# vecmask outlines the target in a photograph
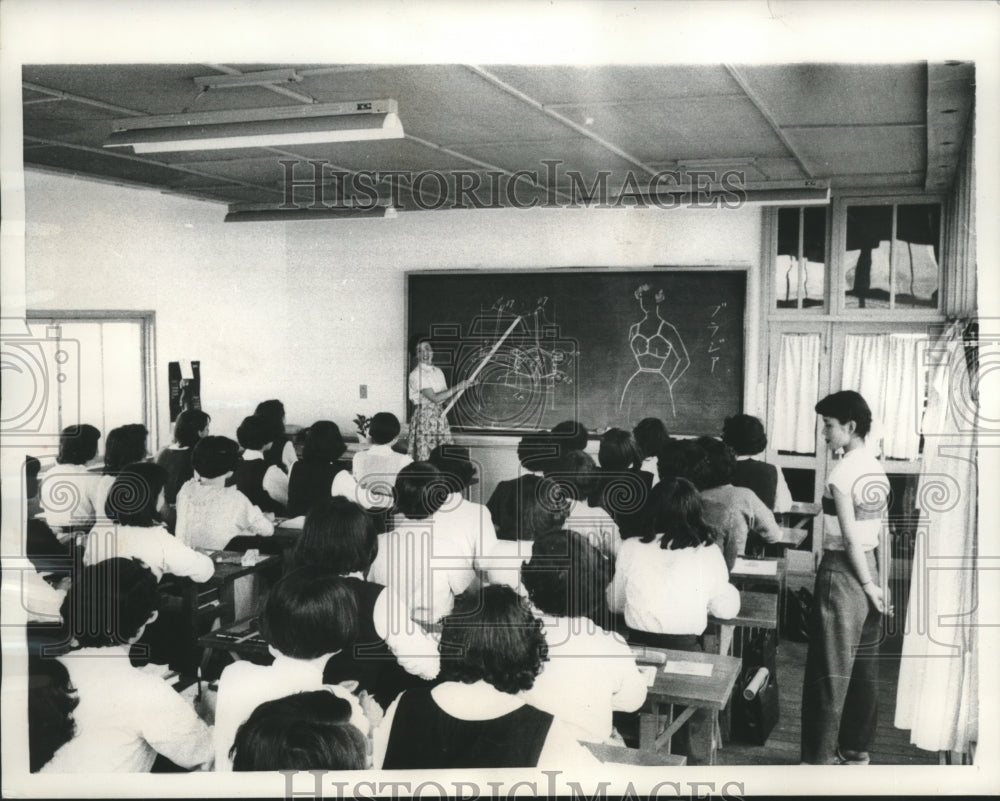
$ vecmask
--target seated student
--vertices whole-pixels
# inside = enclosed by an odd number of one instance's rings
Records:
[[[267,464],[262,450],[267,441],[268,433],[265,421],[258,416],[247,416],[241,423],[237,430],[237,440],[243,449],[234,472],[232,483],[255,505],[263,511],[278,514],[283,513],[288,500],[288,477],[279,466]]]
[[[400,469],[413,461],[409,455],[395,451],[392,447],[399,439],[401,428],[398,418],[393,414],[386,412],[378,412],[372,418],[368,434],[372,444],[368,449],[356,453],[352,460],[352,474],[354,478],[363,489],[376,489],[386,495],[391,496],[396,477]]]
[[[395,490],[397,515],[393,530],[379,535],[378,552],[368,573],[368,580],[386,586],[389,592],[403,599],[411,609],[414,619],[426,626],[434,624],[451,610],[455,596],[464,591],[474,580],[474,552],[467,532],[456,528],[452,521],[438,514],[449,492],[449,488],[436,468],[427,462],[415,462],[401,469],[396,481]]]
[[[612,610],[624,612],[625,621],[632,631],[631,641],[668,649],[702,651],[700,639],[707,626],[709,614],[729,619],[739,612],[740,597],[737,589],[729,583],[726,565],[720,550],[714,544],[716,534],[704,518],[701,499],[695,487],[685,479],[663,479],[653,535],[625,540],[619,553],[609,599]],[[699,710],[689,719],[685,735],[689,764],[706,764],[711,750],[713,719],[707,710]]]
[[[462,594],[456,599],[455,610],[442,621],[441,644],[441,683],[431,689],[407,690],[390,707],[373,738],[373,764],[376,769],[424,769],[532,767],[566,769],[597,764],[597,760],[577,740],[567,724],[525,702],[520,693],[531,688],[548,655],[541,623],[517,594],[508,587],[488,586]]]
[[[236,466],[238,451],[237,443],[225,437],[211,436],[203,438],[195,447],[192,456],[195,477],[185,483],[178,494],[176,535],[178,540],[191,547],[215,550],[225,549],[229,541],[239,536],[271,536],[274,530],[273,523],[235,487],[226,486],[226,481],[232,474]]]
[[[41,477],[40,494],[40,505],[45,514],[46,523],[63,543],[69,541],[74,533],[85,532],[94,524],[96,517],[94,502],[99,477],[88,470],[86,466],[96,455],[100,431],[92,425],[82,424],[67,427],[61,431],[56,465],[48,469]]]
[[[28,520],[34,519],[41,510],[39,494],[39,475],[41,471],[41,463],[35,456],[26,455],[24,463],[24,478],[26,509],[26,516]]]
[[[447,525],[460,534],[464,534],[472,551],[474,568],[480,569],[483,558],[492,552],[497,541],[495,529],[490,511],[485,505],[466,499],[465,494],[473,484],[477,482],[476,468],[471,460],[468,448],[451,444],[440,444],[431,451],[428,461],[438,469],[449,492],[435,518],[438,526]]]
[[[651,475],[651,483],[654,487],[660,480],[657,462],[661,451],[671,438],[662,420],[658,418],[649,417],[640,420],[633,430],[633,434],[638,448],[643,458],[641,469]]]
[[[340,461],[347,448],[338,426],[330,421],[317,421],[310,426],[307,433],[302,458],[293,465],[290,473],[288,492],[288,513],[291,518],[307,514],[313,505],[332,496],[340,496],[356,502],[362,502],[363,496],[350,472]]]
[[[547,431],[537,431],[524,434],[517,447],[517,454],[523,473],[516,478],[500,481],[497,485],[486,505],[490,512],[496,528],[498,538],[502,540],[512,540],[531,539],[518,528],[518,523],[531,498],[536,494],[544,465],[548,460],[553,458],[556,450]]]
[[[323,672],[326,660],[357,638],[357,608],[354,595],[343,580],[327,570],[315,566],[295,569],[281,578],[270,591],[259,620],[261,633],[268,643],[274,662],[266,667],[241,660],[227,666],[219,679],[214,736],[216,772],[231,771],[230,751],[240,726],[260,704],[297,692],[321,689],[324,685]],[[343,687],[335,686],[330,690],[352,705],[351,721],[367,736],[369,729],[361,704]]]
[[[31,653],[28,658],[28,722],[30,771],[35,774],[51,759],[58,749],[73,738],[77,729],[72,714],[80,700],[70,682],[69,674],[64,665],[54,657],[45,657]]]
[[[564,527],[581,534],[604,554],[613,558],[621,545],[621,534],[612,517],[599,505],[591,506],[587,499],[591,497],[597,483],[597,469],[592,458],[582,451],[570,451],[559,461],[548,466],[546,476],[552,478],[562,485],[570,500],[570,509]]]
[[[156,463],[143,462],[129,465],[118,474],[108,494],[105,513],[111,525],[98,524],[87,536],[83,558],[83,563],[88,565],[116,557],[139,559],[151,569],[158,581],[165,573],[189,577],[196,582],[206,582],[214,573],[214,564],[211,558],[194,550],[169,533],[157,518],[157,509],[162,506],[166,471]]]
[[[157,618],[157,581],[151,570],[137,560],[114,558],[82,568],[64,602],[62,615],[68,626],[74,649],[60,658],[80,699],[74,713],[76,736],[60,748],[41,771],[45,773],[100,773],[149,772],[158,753],[182,768],[206,768],[212,761],[211,732],[192,707],[162,678],[132,666],[129,657],[129,647],[141,637],[146,626]]]
[[[296,693],[260,704],[238,729],[230,755],[234,771],[317,771],[364,770],[368,765],[368,741],[359,729],[350,722],[352,709],[350,703],[326,689]]]
[[[751,489],[734,486],[731,481],[736,458],[729,447],[715,438],[704,436],[696,439],[696,446],[702,455],[691,469],[691,480],[699,490],[704,504],[706,521],[721,534],[720,542],[729,570],[734,566],[736,557],[762,548],[761,541],[770,543],[779,541],[782,535],[772,512]]]
[[[171,507],[175,507],[177,494],[184,483],[193,477],[192,450],[199,440],[209,434],[211,417],[200,409],[186,409],[180,412],[174,424],[173,443],[161,451],[155,462],[166,470],[167,478],[164,487],[166,503]]]
[[[551,429],[548,439],[556,449],[553,458],[557,461],[562,460],[569,453],[575,451],[585,451],[589,438],[588,430],[580,423],[574,420],[567,420],[557,424]]]
[[[358,633],[356,639],[327,661],[323,677],[328,684],[355,679],[359,690],[367,691],[384,709],[405,687],[418,686],[421,679],[431,680],[437,676],[439,668],[437,642],[411,621],[411,613],[405,598],[393,594],[382,585],[364,579],[377,553],[379,541],[374,520],[370,513],[346,499],[331,497],[315,505],[307,517],[302,532],[288,560],[290,568],[312,566],[328,570],[341,577],[353,595],[358,609]]]
[[[767,437],[762,424],[758,418],[749,415],[741,414],[725,418],[721,440],[732,449],[737,457],[731,483],[737,487],[743,487],[753,490],[769,509],[777,513],[787,511],[791,508],[792,498],[782,471],[779,467],[759,460],[767,445]]]
[[[599,450],[599,467],[596,485],[588,501],[589,505],[602,507],[612,518],[618,526],[622,537],[640,536],[644,533],[642,513],[652,486],[652,475],[640,469],[643,459],[632,433],[612,427],[602,435]]]
[[[534,611],[542,622],[550,656],[531,688],[521,695],[527,702],[573,726],[578,739],[594,742],[623,742],[613,732],[612,717],[614,711],[634,712],[644,703],[647,693],[647,684],[627,643],[620,636],[607,631],[595,623],[593,618],[603,608],[606,592],[613,573],[609,560],[577,533],[564,530],[548,533],[535,540],[530,561],[522,567],[521,575]]]
[[[498,539],[485,562],[489,584],[503,584],[518,590],[523,595],[528,594],[521,582],[522,564],[530,560],[534,541],[551,532],[558,532],[563,528],[570,511],[570,500],[565,488],[553,478],[539,478],[535,492],[528,496],[518,510],[517,530],[522,538],[518,540]]]
[[[257,404],[254,414],[264,420],[268,431],[264,453],[267,464],[280,467],[282,471],[288,473],[298,458],[295,448],[285,431],[285,409],[281,401],[276,399],[270,399]]]
[[[145,460],[148,454],[147,449],[148,432],[144,424],[128,424],[109,431],[105,444],[104,467],[99,481],[92,486],[92,501],[98,521],[105,521],[104,512],[108,493],[118,473],[127,466]]]

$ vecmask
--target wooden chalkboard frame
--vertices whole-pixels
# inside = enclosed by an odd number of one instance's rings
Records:
[[[495,268],[478,269],[472,268],[417,269],[404,271],[404,349],[407,355],[403,379],[403,399],[407,422],[413,411],[408,396],[408,376],[413,367],[409,338],[414,334],[410,330],[410,277],[498,275],[502,276],[592,274],[639,275],[652,272],[665,273],[702,273],[727,272],[743,274],[743,317],[741,331],[743,339],[742,378],[738,403],[739,410],[743,411],[752,391],[750,379],[752,374],[748,360],[753,349],[748,341],[751,325],[750,317],[754,310],[752,299],[752,266],[748,263],[666,265],[662,264],[623,267],[615,266],[569,266],[507,269]],[[456,434],[505,438],[519,438],[530,428],[475,427],[451,423],[451,431]],[[676,430],[671,432],[681,436],[702,434],[709,432]]]

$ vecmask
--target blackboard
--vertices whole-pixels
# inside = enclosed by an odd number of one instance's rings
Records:
[[[453,430],[510,432],[549,427],[566,419],[577,419],[592,431],[614,426],[631,429],[644,416],[661,417],[672,434],[719,433],[724,417],[742,411],[746,288],[746,270],[682,269],[665,267],[644,271],[581,270],[455,273],[455,272],[408,273],[408,343],[418,334],[431,336],[436,365],[443,370],[449,386],[470,375],[513,323],[514,329],[480,374],[478,384],[466,392],[448,414]],[[411,352],[409,369],[415,366]]]

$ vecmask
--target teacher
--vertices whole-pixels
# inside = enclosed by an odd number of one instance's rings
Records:
[[[442,370],[432,364],[434,353],[429,337],[421,336],[414,340],[414,354],[418,365],[409,373],[408,386],[408,395],[415,408],[409,427],[409,453],[415,461],[426,461],[434,448],[440,444],[449,444],[453,442],[446,415],[442,404],[446,401],[474,384],[473,380],[462,380],[448,389]]]

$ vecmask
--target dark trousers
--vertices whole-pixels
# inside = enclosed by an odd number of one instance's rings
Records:
[[[828,764],[835,760],[838,747],[855,751],[868,751],[874,736],[877,720],[878,649],[882,631],[882,615],[873,608],[852,569],[846,552],[825,551],[816,578],[813,615],[811,622],[803,688],[801,738],[801,761],[813,764]],[[878,576],[873,552],[868,552],[867,559],[873,581]]]
[[[698,708],[671,741],[676,744],[677,750],[684,753],[688,758],[688,765],[710,765],[711,761],[715,718],[713,710]],[[653,647],[684,651],[700,652],[704,650],[700,637],[696,635],[679,635],[657,634],[632,630],[629,640],[630,644],[643,644]],[[674,712],[675,716],[685,708],[675,705]]]

